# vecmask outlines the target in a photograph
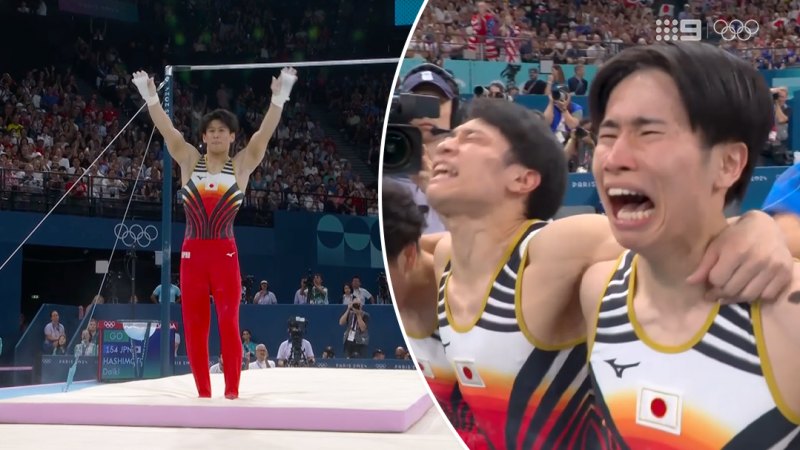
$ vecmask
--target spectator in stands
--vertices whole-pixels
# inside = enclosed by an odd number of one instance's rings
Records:
[[[277,304],[277,300],[275,294],[269,290],[269,285],[267,280],[262,280],[260,283],[260,290],[254,295],[253,302],[255,304],[263,305],[272,304]]]
[[[375,303],[375,300],[370,292],[366,289],[361,286],[361,280],[359,276],[355,274],[351,281],[352,291],[354,295],[360,299],[362,304]]]
[[[88,323],[87,326],[86,330],[88,331],[90,338],[90,342],[97,344],[97,321],[95,318],[91,318]]]
[[[339,325],[345,327],[343,338],[344,353],[347,358],[356,358],[363,357],[367,346],[369,342],[369,337],[368,326],[370,317],[368,312],[364,311],[363,304],[360,298],[354,297],[351,303],[347,306],[345,311],[339,319]]]
[[[350,284],[346,283],[343,286],[342,304],[347,305],[348,305],[352,302],[355,297],[355,295],[352,291]]]
[[[180,289],[177,284],[178,282],[177,275],[173,275],[173,281],[170,287],[170,303],[180,303],[180,298],[181,294]],[[154,290],[151,295],[151,301],[154,303],[161,303],[162,286],[160,283]]]
[[[67,346],[67,340],[66,335],[61,335],[56,342],[55,346],[54,346],[52,351],[52,355],[68,355]]]
[[[50,315],[51,321],[45,326],[44,331],[45,338],[44,343],[44,351],[47,353],[51,352],[58,343],[61,336],[66,337],[66,333],[63,324],[60,324],[60,319],[58,311],[53,310]]]
[[[174,335],[174,344],[173,348],[174,352],[173,354],[176,358],[178,356],[178,352],[181,342],[181,336],[177,329]]]
[[[333,347],[329,346],[324,349],[324,350],[322,354],[322,358],[325,359],[331,359],[335,358],[335,352]]]
[[[211,366],[209,370],[211,374],[222,374],[224,373],[224,369],[223,360],[222,354],[219,355],[218,363],[215,364]]]
[[[547,82],[538,78],[540,72],[535,68],[531,68],[529,71],[529,78],[523,86],[522,93],[532,95],[544,95],[547,87]]]
[[[570,93],[574,95],[585,95],[588,90],[588,81],[584,78],[585,72],[585,66],[582,64],[577,64],[574,69],[574,76],[570,78],[567,83],[568,87]]]
[[[402,346],[398,346],[395,350],[395,359],[399,359],[403,360],[407,359],[411,359],[410,356],[409,352],[403,347]]]
[[[373,353],[373,360],[385,360],[385,354],[382,349],[378,348]]]
[[[248,360],[255,359],[256,355],[256,344],[251,341],[252,335],[251,331],[248,329],[244,329],[242,332],[242,341],[243,355],[243,359]]]
[[[309,300],[309,304],[328,304],[328,290],[322,283],[322,276],[318,273],[313,276],[313,284],[311,288],[308,296]]]
[[[307,293],[308,293],[307,284],[306,278],[302,278],[300,281],[300,288],[295,292],[293,304],[307,304],[308,300]]]
[[[81,331],[81,342],[75,345],[74,352],[75,356],[97,356],[97,345],[91,341],[91,337],[88,329]]]
[[[275,362],[268,359],[268,350],[264,344],[258,344],[256,347],[256,360],[250,363],[248,369],[263,369],[272,368],[276,367]]]

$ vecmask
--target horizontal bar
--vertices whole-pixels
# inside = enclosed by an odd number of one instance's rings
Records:
[[[396,64],[401,60],[398,58],[384,58],[382,59],[367,59],[345,60],[313,61],[284,62],[276,63],[259,63],[237,64],[209,65],[177,65],[171,66],[172,70],[176,72],[181,71],[221,70],[252,69],[263,69],[293,67],[316,67],[335,66],[358,65],[381,64]]]

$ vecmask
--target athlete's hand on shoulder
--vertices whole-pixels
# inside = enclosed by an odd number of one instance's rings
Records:
[[[698,268],[687,280],[692,283],[707,282],[710,288],[706,299],[713,301],[721,300],[725,303],[752,302],[757,300],[774,301],[790,286],[793,272],[793,259],[783,235],[775,221],[768,215],[760,211],[751,211],[741,217],[718,236],[709,246]]]

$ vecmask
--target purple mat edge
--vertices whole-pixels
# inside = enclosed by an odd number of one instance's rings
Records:
[[[204,407],[200,400],[198,405],[187,406],[123,405],[68,403],[28,403],[16,402],[0,403],[0,423],[13,424],[43,424],[165,427],[281,430],[356,432],[405,432],[419,420],[433,403],[426,393],[419,398],[405,410],[379,410],[336,408],[279,408],[243,406],[212,406]]]

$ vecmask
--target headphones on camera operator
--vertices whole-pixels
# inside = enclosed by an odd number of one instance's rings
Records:
[[[466,116],[466,107],[461,104],[460,93],[460,87],[454,76],[449,72],[440,66],[430,63],[422,63],[409,71],[402,79],[400,93],[414,93],[405,86],[415,74],[416,75],[427,72],[442,79],[453,93],[451,100],[452,109],[451,113],[450,130],[451,130],[462,124]],[[436,85],[432,80],[430,83]]]

